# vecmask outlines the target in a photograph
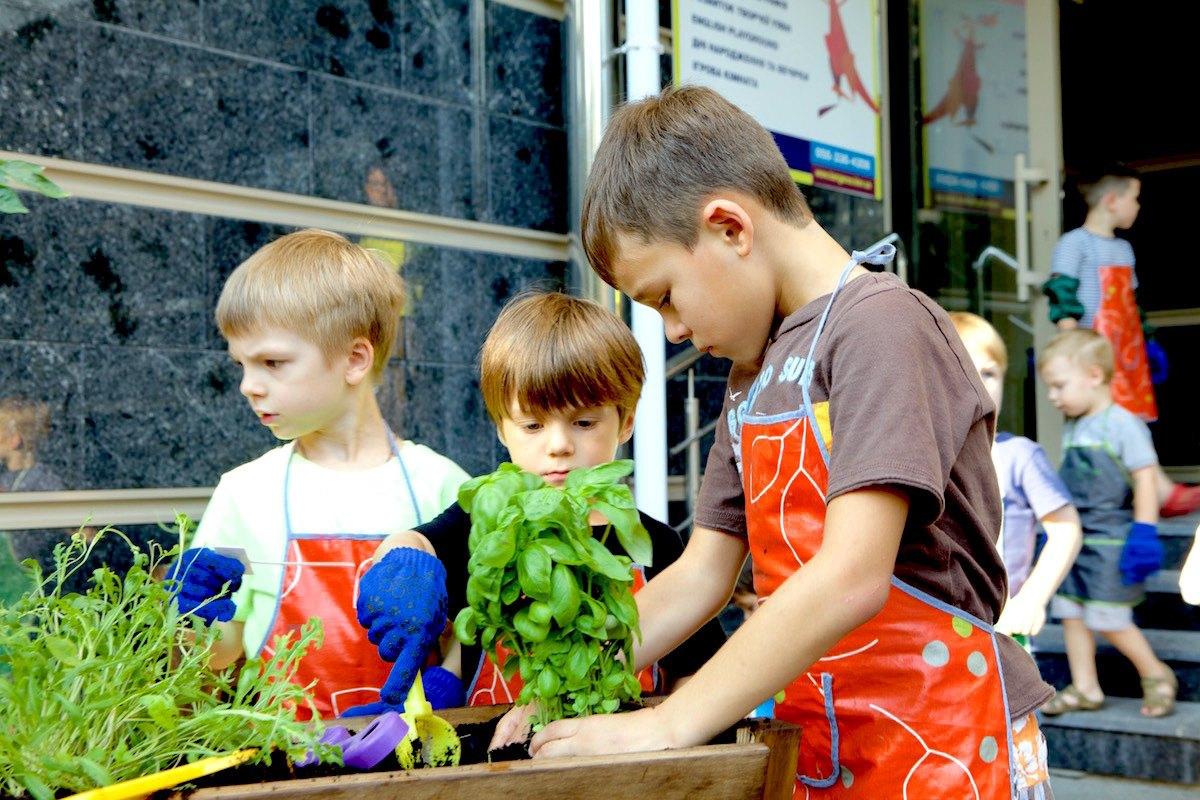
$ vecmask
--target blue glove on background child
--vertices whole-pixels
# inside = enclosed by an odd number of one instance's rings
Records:
[[[1157,534],[1157,525],[1148,523],[1134,522],[1131,527],[1121,554],[1120,567],[1123,584],[1130,585],[1141,583],[1149,576],[1161,568],[1164,557],[1164,550]]]
[[[423,685],[427,701],[434,710],[464,706],[465,702],[465,692],[463,682],[455,675],[441,666],[434,666],[425,669],[422,673]],[[389,711],[404,712],[403,701],[395,704],[378,701],[352,707],[341,713],[340,717],[368,716],[382,714]]]
[[[230,595],[241,587],[245,567],[236,559],[222,555],[209,548],[193,548],[185,551],[169,569],[165,579],[175,582],[176,601],[182,614],[192,613],[210,625],[217,620],[228,622],[232,619],[237,608]],[[229,589],[221,591],[227,583]]]
[[[395,664],[381,691],[382,702],[389,704],[402,704],[418,670],[445,627],[448,605],[445,568],[437,558],[415,548],[402,547],[393,550],[365,573],[360,582],[356,609],[359,622],[367,631],[368,640],[377,646],[381,657]]]

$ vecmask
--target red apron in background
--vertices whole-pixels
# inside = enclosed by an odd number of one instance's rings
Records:
[[[847,635],[784,690],[784,700],[775,705],[775,716],[801,726],[795,796],[807,798],[861,798],[868,800],[911,798],[960,798],[996,800],[1013,796],[1013,776],[1010,767],[1011,730],[995,638],[991,626],[894,578],[889,596],[880,614]],[[828,480],[828,404],[813,405],[808,392],[813,358],[833,297],[818,326],[801,381],[804,405],[792,413],[758,418],[747,413],[740,422],[740,448],[749,542],[757,594],[765,600],[819,550],[822,544]]]
[[[291,464],[290,457],[283,482],[286,543],[281,561],[286,562],[281,581],[276,615],[261,649],[264,656],[272,656],[275,637],[297,632],[310,617],[322,620],[323,644],[310,649],[298,664],[292,681],[307,687],[321,719],[335,718],[352,706],[379,701],[380,691],[393,665],[384,661],[357,620],[355,607],[361,576],[371,567],[373,554],[388,533],[293,533],[287,496]],[[415,493],[394,438],[388,435],[400,467],[418,525],[421,517]],[[296,717],[305,721],[312,715],[307,708],[300,708]]]
[[[1111,387],[1114,402],[1148,422],[1156,421],[1158,414],[1150,373],[1141,321],[1133,290],[1133,269],[1127,266],[1108,266],[1099,268],[1099,279],[1101,294],[1100,305],[1094,317],[1093,328],[1107,338],[1112,345],[1114,358],[1114,372]]]
[[[495,665],[486,653],[481,654],[479,665],[467,692],[467,706],[482,706],[514,703],[524,684],[519,674],[514,674],[510,681],[505,681],[501,669],[510,651],[501,646],[496,648],[500,663]],[[656,665],[640,670],[638,677],[644,694],[649,694],[658,687],[658,675]],[[633,590],[635,594],[646,583],[643,570],[635,567]],[[464,672],[468,665],[463,665]]]

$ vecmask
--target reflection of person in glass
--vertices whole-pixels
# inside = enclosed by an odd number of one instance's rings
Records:
[[[59,491],[66,487],[58,476],[37,459],[38,447],[48,434],[50,427],[50,411],[47,403],[13,397],[0,400],[0,458],[3,462],[3,470],[0,474],[0,491]]]
[[[37,460],[37,450],[50,431],[50,413],[48,404],[15,397],[0,399],[0,492],[31,491],[56,491],[66,488],[58,476]],[[0,530],[0,604],[13,602],[23,593],[32,587],[32,579],[19,565],[22,560],[29,557],[39,557],[38,544],[45,541],[45,531],[29,531],[11,534]]]

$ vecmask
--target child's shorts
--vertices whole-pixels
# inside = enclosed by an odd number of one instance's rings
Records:
[[[1051,601],[1050,610],[1051,616],[1063,619],[1082,619],[1088,629],[1101,632],[1113,632],[1126,629],[1133,624],[1133,606],[1113,603],[1095,602],[1081,602],[1057,594]]]

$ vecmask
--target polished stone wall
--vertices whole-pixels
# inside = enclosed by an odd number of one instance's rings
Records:
[[[567,230],[561,23],[487,0],[94,0],[0,0],[0,149],[551,232]],[[237,392],[238,373],[211,318],[216,299],[228,273],[254,250],[291,229],[240,220],[90,201],[29,199],[30,215],[0,216],[0,398],[24,398],[44,405],[50,425],[37,454],[45,474],[20,488],[93,489],[213,485],[221,473],[275,445]],[[397,432],[445,453],[474,475],[492,469],[504,456],[479,399],[475,359],[485,333],[506,299],[526,287],[561,288],[565,264],[414,244],[369,242],[399,255],[409,298],[397,347],[378,393],[385,415]],[[12,560],[33,556],[48,565],[50,548],[66,531],[0,533],[0,600],[23,587]],[[111,539],[98,549],[93,560],[121,568],[129,559],[121,542]],[[138,543],[170,538],[156,526],[127,526]],[[0,490],[9,489],[13,476],[0,469]]]

